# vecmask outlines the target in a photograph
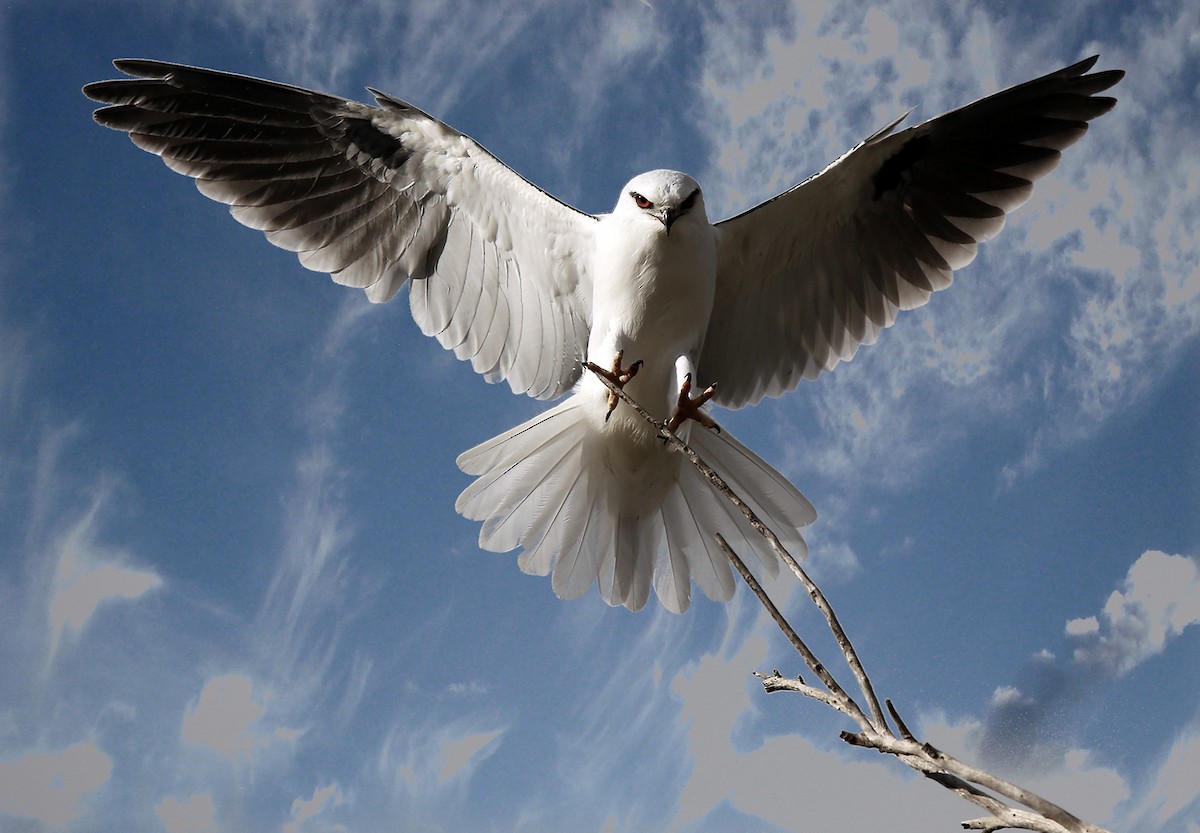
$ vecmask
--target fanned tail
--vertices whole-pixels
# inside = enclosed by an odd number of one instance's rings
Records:
[[[729,600],[735,587],[730,565],[714,539],[718,532],[743,556],[753,551],[762,567],[772,576],[778,571],[778,559],[737,508],[724,499],[683,456],[662,445],[649,430],[629,430],[604,423],[593,399],[576,394],[548,411],[459,455],[458,466],[478,478],[457,498],[456,509],[467,518],[483,522],[479,541],[482,548],[500,553],[522,547],[518,564],[526,573],[552,576],[552,588],[562,598],[580,597],[595,582],[607,603],[637,610],[646,605],[651,585],[666,608],[680,614],[690,606],[692,581],[712,600]],[[696,428],[688,439],[692,446],[775,533],[796,558],[803,558],[807,551],[800,529],[817,517],[810,502],[780,474],[727,432],[717,433]]]

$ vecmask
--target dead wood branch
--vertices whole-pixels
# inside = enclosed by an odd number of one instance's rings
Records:
[[[896,731],[889,726],[869,678],[853,646],[824,594],[780,541],[778,537],[703,459],[663,423],[659,422],[590,361],[584,365],[606,384],[612,392],[657,430],[662,438],[686,457],[724,497],[736,506],[798,579],[824,617],[867,704],[870,714],[864,711],[792,627],[739,556],[718,533],[715,538],[736,570],[825,689],[807,684],[799,678],[784,678],[777,670],[768,676],[756,672],[767,692],[794,691],[846,714],[859,728],[859,732],[841,732],[841,738],[849,744],[888,754],[984,810],[989,815],[961,822],[964,829],[991,831],[1006,829],[1019,829],[1049,833],[1108,833],[1030,791],[955,759],[930,745],[917,740],[890,700],[885,702]]]

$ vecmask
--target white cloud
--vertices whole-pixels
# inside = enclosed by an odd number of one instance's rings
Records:
[[[442,764],[438,777],[439,782],[443,783],[461,773],[470,765],[475,764],[495,751],[496,745],[488,746],[503,733],[501,729],[489,732],[473,733],[462,738],[442,743],[439,756]]]
[[[115,600],[134,600],[163,583],[157,573],[125,567],[113,562],[123,559],[123,555],[108,552],[96,542],[99,513],[108,493],[103,490],[88,510],[63,537],[48,610],[51,637],[49,652],[50,660],[55,656],[62,636],[68,629],[80,633],[99,606]]]
[[[310,799],[294,799],[291,809],[290,821],[283,826],[283,833],[298,833],[304,823],[324,810],[326,806],[339,806],[345,802],[345,797],[337,784],[331,784],[324,787],[315,788]]]
[[[155,812],[163,823],[167,833],[212,833],[216,830],[214,821],[215,807],[211,796],[207,794],[193,794],[183,802],[171,797],[164,798],[155,808]]]
[[[793,698],[795,710],[826,708],[798,695],[783,693],[765,695],[749,675],[767,659],[767,640],[756,632],[733,650],[727,645],[676,676],[671,687],[681,701],[680,718],[686,724],[692,770],[680,794],[680,807],[672,828],[705,831],[718,827],[709,817],[724,801],[741,813],[760,818],[782,830],[869,829],[885,824],[892,830],[948,829],[973,814],[972,808],[950,793],[915,777],[898,762],[838,746],[832,735],[826,743],[797,734],[770,736],[748,749],[739,728],[761,708],[755,697]],[[1093,823],[1104,824],[1128,818],[1130,787],[1121,774],[1083,747],[1034,740],[1036,747],[1001,773]],[[1164,819],[1195,798],[1197,777],[1188,771],[1200,749],[1200,743],[1190,734],[1176,743],[1149,798],[1139,804]],[[950,723],[941,718],[926,718],[920,726],[926,740],[969,763],[986,763],[984,724],[970,719]],[[990,709],[1019,709],[1036,705],[1033,699],[1015,686],[999,686],[992,693]],[[872,802],[855,802],[853,796],[867,793],[875,797]]]
[[[1099,632],[1099,623],[1096,617],[1090,615],[1089,617],[1077,618],[1068,620],[1065,627],[1065,633],[1070,636],[1082,636]]]
[[[1054,802],[1096,823],[1103,824],[1115,818],[1121,803],[1130,796],[1128,785],[1117,771],[1094,761],[1091,753],[1086,750],[1073,748],[1065,751],[1059,766],[1029,781],[1028,788],[1041,795],[1051,796]]]
[[[766,659],[766,639],[753,635],[731,656],[710,655],[672,681],[672,688],[682,701],[681,718],[686,723],[693,769],[680,795],[679,812],[673,827],[706,830],[703,817],[726,800],[740,811],[763,819],[782,830],[869,829],[884,827],[896,831],[924,831],[952,827],[963,818],[965,805],[949,793],[911,776],[903,765],[860,750],[830,751],[799,735],[772,736],[750,751],[738,751],[732,741],[738,718],[752,710],[751,689],[760,697],[767,697],[749,675]],[[796,695],[778,692],[770,697],[792,697],[796,710],[827,708]],[[854,798],[866,794],[873,796],[869,803]]]
[[[991,700],[991,706],[1002,706],[1023,701],[1026,699],[1019,689],[1011,686],[1001,686],[994,690]]]
[[[0,762],[0,812],[37,819],[53,829],[61,829],[82,816],[80,801],[86,794],[94,792],[109,780],[112,770],[112,763],[108,756],[91,742],[83,742],[57,752],[31,752],[11,762]]]
[[[52,633],[52,655],[63,630],[68,627],[81,632],[87,621],[102,603],[117,599],[132,600],[161,585],[161,578],[152,572],[122,568],[112,564],[104,564],[90,568],[82,567],[73,551],[63,551],[56,576],[56,589],[49,608]]]
[[[249,760],[255,752],[276,742],[293,740],[300,734],[299,730],[280,727],[270,731],[257,725],[268,711],[261,701],[269,699],[269,695],[255,696],[253,683],[250,678],[239,674],[228,674],[210,679],[202,689],[197,703],[184,716],[181,734],[183,740],[194,745],[212,749],[236,762]]]
[[[1128,785],[1115,770],[1093,761],[1091,753],[1083,749],[1066,747],[1026,756],[1037,764],[1029,769],[1000,773],[1026,788],[1094,824],[1106,824],[1114,820],[1122,802],[1130,796]],[[984,735],[982,724],[973,720],[963,720],[950,723],[941,718],[930,718],[923,722],[924,738],[938,748],[968,763],[977,763],[985,756],[980,746]]]
[[[1097,667],[1112,675],[1124,674],[1145,660],[1163,652],[1167,642],[1188,627],[1200,623],[1200,569],[1194,559],[1148,550],[1131,566],[1121,586],[1110,595],[1099,617],[1097,628],[1080,632],[1077,636],[1084,643],[1073,652],[1077,663]]]

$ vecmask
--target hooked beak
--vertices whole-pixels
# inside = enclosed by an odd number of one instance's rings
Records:
[[[664,224],[667,236],[669,236],[671,227],[680,214],[676,209],[670,208],[664,208],[655,213],[655,216]]]

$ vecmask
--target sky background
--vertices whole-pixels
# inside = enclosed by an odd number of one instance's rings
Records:
[[[589,212],[608,211],[631,175],[661,166],[695,174],[716,220],[790,187],[910,107],[920,120],[1098,52],[1101,68],[1126,68],[1118,101],[950,288],[832,373],[781,399],[717,417],[794,481],[818,507],[808,565],[827,591],[880,689],[926,739],[1047,795],[1090,821],[1130,833],[1200,831],[1200,71],[1200,5],[1183,0],[1146,3],[781,2],[395,3],[378,0],[155,0],[148,2],[9,0],[0,11],[0,831],[50,831],[687,831],[950,830],[979,811],[881,756],[839,742],[845,720],[794,693],[765,694],[750,672],[803,667],[743,587],[726,606],[699,597],[686,615],[607,608],[594,591],[569,603],[517,568],[515,555],[480,552],[477,525],[454,515],[454,496],[468,484],[454,456],[546,407],[485,382],[416,330],[403,298],[382,307],[301,267],[119,134],[94,125],[81,85],[114,76],[113,57],[156,57],[305,84],[363,100],[367,83],[408,100],[468,133],[540,187]],[[770,586],[796,626],[832,664],[834,654],[803,594],[785,579]]]

